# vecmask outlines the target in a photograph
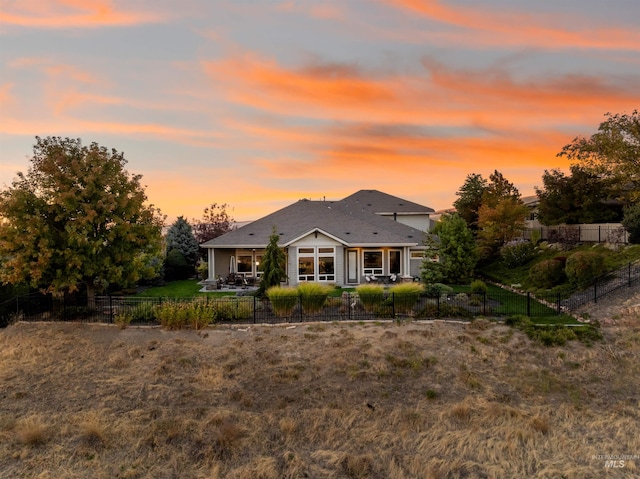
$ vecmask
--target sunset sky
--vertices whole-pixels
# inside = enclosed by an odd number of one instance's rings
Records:
[[[255,219],[302,198],[338,200],[360,189],[377,189],[439,210],[450,207],[467,174],[500,171],[526,195],[533,194],[545,169],[569,166],[555,154],[577,135],[592,135],[607,112],[628,113],[640,106],[640,0],[332,0],[0,0],[0,187],[9,186],[17,171],[27,172],[35,135],[73,137],[125,152],[130,173],[142,174],[149,199],[174,221],[175,217],[200,218],[205,207],[213,202],[230,204],[229,212],[237,221]]]

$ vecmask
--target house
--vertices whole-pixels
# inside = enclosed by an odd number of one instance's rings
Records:
[[[361,190],[339,201],[313,201],[304,199],[253,222],[204,243],[200,246],[208,250],[208,282],[215,282],[218,277],[227,277],[230,273],[251,278],[260,278],[259,264],[274,228],[279,237],[279,245],[286,253],[288,284],[293,285],[306,281],[323,282],[344,286],[355,285],[365,282],[366,277],[418,277],[425,247],[424,242],[433,223],[430,216],[435,210],[376,190]]]

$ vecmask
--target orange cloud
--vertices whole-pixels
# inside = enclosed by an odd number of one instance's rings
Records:
[[[134,11],[119,7],[111,0],[57,0],[46,2],[39,0],[5,0],[0,15],[0,22],[7,25],[30,28],[45,28],[49,29],[62,28],[94,28],[110,26],[128,26],[147,23],[154,23],[164,21],[166,17],[156,11]]]
[[[609,50],[627,49],[636,51],[640,46],[640,32],[636,29],[625,29],[618,27],[609,27],[594,23],[578,28],[588,22],[577,13],[571,16],[565,15],[539,15],[490,11],[484,5],[479,8],[458,6],[454,7],[445,6],[438,0],[380,0],[384,3],[399,9],[418,14],[441,23],[461,27],[464,31],[445,35],[450,40],[457,37],[469,45],[470,31],[475,45],[510,45],[533,46],[551,49],[568,48],[589,48]]]
[[[640,95],[634,85],[617,84],[586,76],[569,76],[521,81],[517,81],[505,71],[498,69],[477,71],[452,69],[428,59],[424,60],[425,72],[414,76],[365,72],[353,66],[330,64],[317,64],[307,68],[288,69],[271,60],[265,60],[253,55],[243,55],[236,58],[202,63],[203,68],[218,90],[222,87],[227,101],[251,107],[256,110],[287,117],[313,118],[328,121],[450,126],[464,127],[481,125],[489,129],[510,128],[512,124],[534,125],[574,116],[592,117],[606,111],[619,111],[639,102]]]

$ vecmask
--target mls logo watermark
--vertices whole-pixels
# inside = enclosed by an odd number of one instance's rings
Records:
[[[605,454],[600,455],[593,455],[591,460],[599,460],[604,461],[604,468],[611,469],[621,469],[627,467],[631,461],[634,461],[640,459],[640,455],[634,454],[621,454],[617,455]]]

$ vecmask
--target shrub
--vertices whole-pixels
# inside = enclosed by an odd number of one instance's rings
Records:
[[[640,244],[640,200],[634,204],[624,208],[624,214],[622,222],[623,226],[625,227],[629,234],[629,242],[632,244]]]
[[[571,283],[576,285],[582,289],[592,283],[598,276],[602,274],[604,266],[604,259],[601,254],[591,251],[580,251],[571,255],[567,260],[565,270],[567,276]]]
[[[394,302],[396,312],[403,314],[410,314],[421,293],[424,291],[422,284],[416,283],[402,283],[393,286],[389,289]]]
[[[503,246],[500,250],[500,255],[504,263],[507,267],[512,268],[526,264],[533,259],[535,252],[535,248],[533,243],[528,241],[510,241]]]
[[[154,307],[154,313],[163,328],[171,330],[189,327],[196,329],[200,329],[211,323],[217,317],[217,312],[215,303],[209,303],[204,297],[203,300],[184,302],[168,301]]]
[[[227,296],[225,297],[219,298],[215,305],[216,314],[214,319],[237,320],[242,320],[251,318],[253,311],[253,297],[231,297]]]
[[[564,269],[561,262],[553,259],[549,260],[545,260],[538,263],[529,269],[529,282],[534,286],[540,288],[550,288],[562,282],[565,277]]]
[[[266,294],[271,303],[274,313],[278,316],[289,316],[295,307],[298,301],[298,293],[296,289],[290,287],[274,286],[266,290]]]
[[[356,287],[356,291],[359,297],[360,301],[363,306],[365,310],[370,311],[374,310],[377,306],[381,304],[384,298],[384,287],[381,285],[367,284],[363,284]]]
[[[319,312],[322,308],[328,296],[331,291],[330,287],[322,284],[310,282],[300,283],[297,289],[303,310],[307,313],[314,314]]]
[[[155,320],[154,304],[149,302],[145,301],[136,304],[130,311],[131,319],[134,322],[149,322]]]
[[[121,329],[126,329],[131,322],[133,318],[132,314],[128,312],[121,312],[117,314],[116,314],[114,318],[114,323]]]
[[[486,294],[488,291],[488,287],[484,281],[480,280],[475,280],[471,283],[470,287],[472,293],[481,294]]]
[[[427,295],[432,297],[450,293],[453,292],[453,288],[447,285],[440,283],[435,283],[428,285],[424,291]]]

